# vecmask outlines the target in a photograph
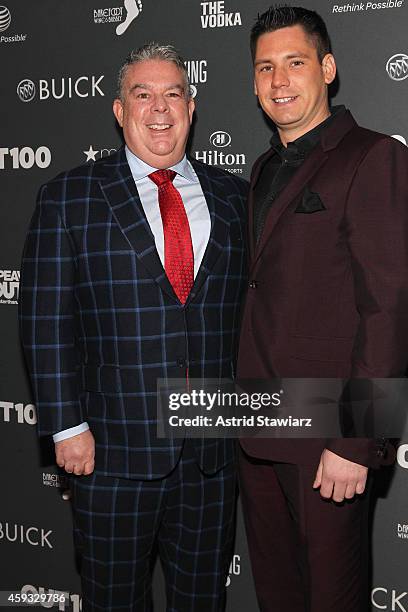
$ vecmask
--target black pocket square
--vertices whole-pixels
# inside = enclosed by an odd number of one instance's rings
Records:
[[[302,200],[295,210],[295,213],[301,213],[308,214],[326,210],[326,208],[320,198],[318,194],[310,191],[308,187],[306,187],[302,197]]]

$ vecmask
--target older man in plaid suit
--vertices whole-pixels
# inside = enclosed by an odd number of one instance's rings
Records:
[[[235,492],[232,440],[169,440],[156,437],[156,382],[158,378],[189,377],[230,377],[233,371],[239,304],[244,282],[244,254],[241,234],[247,183],[220,170],[185,158],[185,149],[194,108],[183,61],[173,48],[150,44],[132,52],[119,74],[119,93],[113,108],[127,145],[112,156],[59,175],[41,189],[24,250],[20,302],[21,331],[38,413],[39,434],[54,436],[57,463],[72,475],[75,539],[82,561],[83,610],[151,611],[151,569],[158,550],[166,579],[167,609],[174,612],[222,610],[232,540]]]

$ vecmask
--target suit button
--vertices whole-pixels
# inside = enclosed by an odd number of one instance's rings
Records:
[[[376,451],[376,455],[379,457],[383,457],[384,453],[383,451],[379,449],[379,450]]]
[[[176,362],[178,367],[183,368],[186,366],[186,360],[182,357],[178,357]]]
[[[249,283],[249,287],[252,289],[256,289],[258,285],[257,281],[255,280],[251,280]]]

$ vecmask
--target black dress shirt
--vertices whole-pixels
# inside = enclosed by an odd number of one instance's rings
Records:
[[[282,144],[278,132],[275,132],[271,139],[271,147],[275,152],[264,165],[254,189],[254,235],[256,244],[261,236],[268,213],[277,195],[288,183],[306,158],[319,141],[323,130],[329,125],[334,118],[345,112],[345,106],[336,106],[331,109],[331,115],[317,126],[294,141],[288,143],[287,148]]]

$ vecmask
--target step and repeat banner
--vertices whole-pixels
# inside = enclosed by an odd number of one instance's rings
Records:
[[[54,465],[52,444],[46,441],[39,445],[36,435],[36,415],[19,345],[17,315],[20,258],[25,235],[39,186],[64,169],[92,162],[115,151],[122,143],[111,109],[116,87],[117,70],[130,50],[150,41],[174,44],[185,58],[197,106],[189,148],[193,157],[248,179],[253,161],[267,148],[271,133],[254,96],[248,40],[253,20],[270,5],[267,1],[230,0],[207,2],[196,0],[121,0],[53,1],[2,0],[7,3],[0,6],[0,179],[1,183],[0,234],[0,590],[34,593],[64,592],[67,600],[59,605],[59,610],[81,610],[80,584],[71,537],[71,513],[66,478]],[[406,144],[408,137],[407,97],[408,77],[407,0],[337,4],[337,0],[312,0],[303,6],[319,11],[329,27],[340,75],[331,101],[349,106],[359,124],[391,135]],[[399,443],[396,464],[381,471],[376,483],[372,531],[372,592],[366,609],[408,612],[408,431]],[[257,610],[241,514],[239,512],[235,551],[228,580],[228,611],[236,612]],[[155,579],[156,610],[164,610],[163,578],[157,569]]]

